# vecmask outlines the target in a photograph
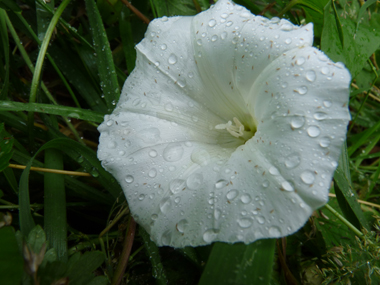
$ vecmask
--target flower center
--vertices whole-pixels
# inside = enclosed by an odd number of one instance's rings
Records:
[[[254,131],[248,129],[246,130],[244,125],[235,117],[233,119],[234,124],[230,121],[229,121],[225,124],[219,124],[215,126],[215,129],[222,130],[226,130],[233,136],[237,138],[241,139],[245,142],[254,136]]]

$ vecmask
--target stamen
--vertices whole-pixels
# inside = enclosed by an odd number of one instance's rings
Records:
[[[231,135],[237,138],[245,136],[245,132],[244,131],[245,129],[243,124],[235,117],[234,116],[233,120],[235,124],[236,125],[232,125],[232,122],[230,121],[229,120],[227,124],[220,124],[215,126],[215,129],[223,130],[224,129],[228,131]]]

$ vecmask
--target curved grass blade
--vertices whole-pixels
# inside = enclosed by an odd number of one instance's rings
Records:
[[[105,97],[104,98],[109,109],[112,110],[117,101],[119,97],[120,93],[117,77],[110,47],[106,32],[98,9],[96,3],[92,0],[85,0],[85,1],[93,38],[97,61],[99,75],[101,82],[100,84]]]
[[[7,168],[9,164],[9,160],[10,160],[13,154],[13,142],[14,140],[10,135],[5,129],[4,127],[4,123],[0,123],[0,172]]]
[[[241,243],[232,244],[222,243],[215,243],[212,250],[201,278],[199,285],[220,284],[237,284],[241,285],[248,284],[259,284],[261,285],[270,284],[274,261],[275,243],[275,239],[263,239],[248,245]]]
[[[82,109],[78,108],[47,104],[37,103],[25,103],[5,101],[0,101],[0,111],[28,111],[33,112],[44,113],[53,115],[57,115],[94,122],[99,123],[103,122],[104,114],[89,110]]]
[[[9,41],[5,18],[6,12],[2,9],[0,7],[0,32],[2,48],[4,52],[5,66],[5,75],[3,79],[2,80],[3,82],[0,93],[0,98],[1,100],[5,100],[8,96],[9,80],[9,72],[10,68],[9,59]]]

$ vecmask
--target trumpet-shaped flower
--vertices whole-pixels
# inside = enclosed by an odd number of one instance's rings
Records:
[[[296,26],[286,20],[275,18],[270,19],[253,15],[244,8],[228,0],[220,0],[212,8],[193,17],[166,17],[154,20],[149,26],[144,39],[137,46],[136,67],[127,80],[116,108],[98,128],[101,133],[98,156],[106,169],[114,175],[124,189],[133,217],[146,229],[157,244],[178,247],[204,245],[216,241],[249,243],[261,238],[277,238],[294,233],[305,223],[313,211],[327,202],[329,187],[346,133],[346,127],[350,118],[347,106],[350,74],[340,63],[334,63],[320,51],[313,47],[313,25]]]

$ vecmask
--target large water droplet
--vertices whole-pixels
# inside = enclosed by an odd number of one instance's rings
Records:
[[[283,181],[281,185],[283,190],[288,191],[294,191],[294,189],[292,185],[287,181]]]
[[[281,25],[280,29],[284,31],[291,31],[293,30],[293,26],[292,25],[288,23],[285,23]]]
[[[310,137],[316,137],[320,135],[321,131],[319,127],[317,126],[310,126],[309,128],[308,126],[307,132]]]
[[[301,65],[305,63],[305,58],[304,57],[300,57],[296,60],[296,64],[299,65]]]
[[[203,175],[199,173],[195,173],[195,174],[190,175],[186,181],[187,186],[191,189],[194,190],[198,189],[202,184],[203,182]]]
[[[265,222],[265,218],[263,216],[259,216],[255,218],[257,219],[255,220],[257,220],[259,224],[264,224]]]
[[[205,231],[203,235],[203,240],[208,243],[210,243],[215,240],[219,232],[219,230],[212,229],[208,229],[210,230]]]
[[[169,209],[171,206],[171,202],[170,197],[166,197],[164,198],[160,201],[160,205],[159,206],[162,213],[166,213]]]
[[[252,200],[250,195],[248,194],[243,194],[240,199],[242,202],[242,203],[247,204],[251,202],[251,200]]]
[[[275,167],[273,166],[272,165],[269,169],[269,173],[275,176],[280,174],[279,170]]]
[[[203,45],[202,44],[202,41],[203,40],[199,39],[196,41],[199,46]]]
[[[175,54],[171,54],[168,59],[169,64],[170,64],[174,65],[177,61],[178,60],[176,55]]]
[[[227,38],[227,33],[225,30],[221,35],[221,39],[224,40]]]
[[[270,184],[268,180],[265,180],[262,185],[264,188],[267,188],[269,185]]]
[[[325,75],[327,75],[329,72],[329,68],[327,67],[322,67],[321,69],[321,73]]]
[[[213,35],[211,38],[211,41],[214,42],[218,40],[218,36],[217,35]]]
[[[227,200],[231,201],[235,199],[238,195],[239,194],[238,190],[234,189],[232,190],[231,190],[228,192],[226,196]]]
[[[310,70],[306,72],[306,76],[305,76],[308,81],[313,82],[315,81],[316,77],[316,75],[314,71],[312,70]]]
[[[310,185],[311,183],[312,185],[315,179],[315,176],[313,172],[306,170],[308,171],[305,171],[301,174],[301,178],[304,183]]]
[[[161,241],[163,245],[170,245],[172,237],[172,234],[170,230],[168,230],[164,232],[161,238]]]
[[[306,86],[303,86],[299,87],[295,89],[297,93],[301,94],[299,95],[304,95],[308,92],[308,88]]]
[[[153,158],[157,157],[157,151],[155,150],[150,150],[149,152],[149,156]]]
[[[125,177],[125,181],[130,184],[131,183],[134,181],[134,177],[132,175],[128,175]]]
[[[241,218],[243,219],[238,219],[238,221],[237,221],[240,227],[243,228],[250,228],[248,227],[252,226],[253,222],[252,219],[248,218]]]
[[[329,137],[325,137],[321,138],[320,142],[320,146],[324,148],[328,147],[330,145],[330,141],[331,142]]]
[[[157,173],[156,169],[153,168],[149,171],[148,176],[152,178],[156,177]]]
[[[281,235],[281,231],[279,227],[273,226],[269,228],[269,233],[271,237],[281,237],[282,233]]]
[[[214,27],[216,24],[216,20],[215,19],[211,19],[208,24],[210,28],[211,27]]]
[[[291,38],[287,38],[286,40],[285,38],[285,43],[288,44],[289,44],[293,41],[292,40]]]
[[[177,230],[181,233],[184,233],[189,223],[186,219],[183,219],[179,221],[176,226]]]
[[[179,179],[174,179],[169,183],[169,187],[170,191],[174,194],[177,194],[184,190],[185,190],[186,186],[185,185],[185,180]]]
[[[205,166],[209,164],[210,160],[210,155],[206,150],[202,149],[197,149],[193,151],[191,155],[191,160],[195,163],[199,164],[201,166]]]
[[[139,202],[140,201],[144,200],[145,196],[144,194],[140,194],[138,200],[139,198]]]
[[[288,156],[287,156],[285,160],[285,166],[290,169],[297,167],[300,164],[301,160],[299,155],[297,154],[292,154]]]
[[[318,112],[314,113],[314,118],[317,120],[323,120],[327,118],[327,114],[323,112]]]
[[[163,157],[166,161],[170,162],[174,162],[179,160],[182,158],[184,151],[184,150],[180,143],[171,143],[164,149],[163,153]]]
[[[329,100],[325,100],[323,103],[324,106],[328,108],[330,108],[332,106],[332,102]]]

